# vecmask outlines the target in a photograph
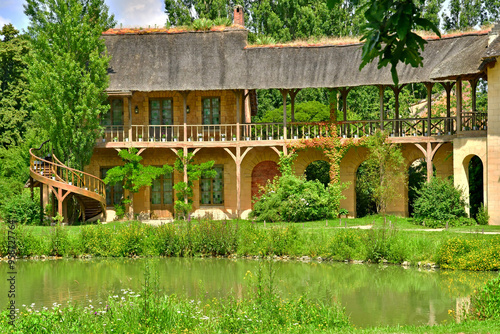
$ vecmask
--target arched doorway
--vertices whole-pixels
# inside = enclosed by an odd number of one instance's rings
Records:
[[[316,180],[320,181],[323,185],[327,186],[330,182],[330,165],[328,162],[321,160],[316,160],[311,163],[306,167],[305,172],[305,176],[307,180]]]
[[[367,168],[367,162],[365,161],[358,166],[356,173],[356,183],[355,187],[356,195],[356,217],[360,218],[369,215],[377,213],[376,203],[373,197],[372,188],[371,190]]]
[[[468,169],[469,199],[470,217],[475,218],[482,203],[484,203],[483,173],[483,164],[481,160],[478,156],[474,155],[470,160],[468,164]]]
[[[410,218],[413,214],[414,210],[414,204],[417,197],[417,191],[420,190],[427,180],[427,165],[425,160],[423,158],[415,160],[411,163],[408,169],[408,214]],[[436,176],[436,169],[433,163],[433,175]]]
[[[258,197],[259,193],[259,189],[266,184],[268,180],[272,180],[276,176],[281,176],[277,163],[273,161],[262,161],[255,166],[252,171],[251,194],[253,200],[254,197]]]

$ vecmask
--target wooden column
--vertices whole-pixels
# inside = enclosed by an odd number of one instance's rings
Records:
[[[291,105],[291,122],[295,122],[295,109],[294,111],[295,98],[297,94],[301,89],[292,89],[291,91],[290,89]]]
[[[380,111],[380,128],[383,132],[384,128],[384,92],[385,86],[381,85],[379,85],[379,93]]]
[[[241,131],[240,127],[241,119],[241,109],[240,105],[241,95],[242,95],[240,90],[233,90],[234,96],[235,94],[236,104],[236,114],[237,122],[236,135],[239,141],[241,138]]]
[[[183,99],[183,141],[187,141],[187,99],[190,92],[191,91],[182,91],[180,93]]]
[[[426,81],[425,86],[427,90],[427,136],[431,136],[431,130],[432,106],[432,91],[433,83],[427,82]]]
[[[351,88],[346,87],[338,88],[341,95],[342,104],[343,120],[344,122],[347,121],[347,97],[352,87]],[[343,134],[347,135],[347,128],[348,126],[345,122],[342,131]]]
[[[453,87],[455,83],[453,82],[442,82],[441,84],[444,88],[446,92],[446,110],[447,112],[446,117],[448,118],[445,123],[446,127],[446,131],[450,134],[453,132],[452,124],[449,119],[451,116],[451,90]]]
[[[399,95],[402,89],[404,88],[405,84],[404,84],[400,86],[396,85],[394,86],[390,86],[394,93],[395,99],[395,121],[396,119],[394,130],[394,134],[397,136],[401,135],[401,128],[399,120],[399,106],[400,108],[399,101]]]
[[[462,83],[462,79],[458,76],[456,83],[456,120],[457,132],[462,130]]]
[[[471,109],[472,115],[472,129],[480,129],[476,126],[477,122],[477,117],[476,112],[477,114],[476,105],[476,100],[477,96],[476,91],[478,82],[478,78],[476,78],[469,80],[469,81],[471,88],[471,99],[472,105]]]
[[[477,94],[476,89],[477,91],[478,78],[474,78],[474,79],[469,80],[469,82],[471,86],[471,92],[472,112],[476,112],[476,104]]]
[[[39,182],[40,188],[40,221],[41,227],[43,224],[44,211],[43,204],[43,183]]]
[[[286,100],[288,93],[289,90],[287,89],[280,89],[283,99],[283,131],[285,141],[287,138],[287,121],[286,104]]]
[[[133,125],[132,118],[132,102],[131,97],[127,97],[128,101],[129,119],[129,124],[128,137],[130,141],[131,143],[132,141],[132,123]]]
[[[430,182],[432,178],[433,174],[433,168],[432,164],[433,158],[438,149],[441,147],[443,143],[437,143],[435,147],[433,148],[431,142],[428,142],[426,148],[425,148],[419,143],[415,143],[416,147],[422,152],[424,156],[426,161],[427,173],[427,182]]]
[[[183,181],[187,187],[188,181],[187,162],[188,149],[185,145],[183,148]],[[185,205],[186,204],[188,203],[188,199],[187,194],[184,198]],[[185,136],[186,134],[186,125],[185,127]],[[185,123],[184,123],[185,125],[187,124]]]
[[[239,145],[235,147],[235,154],[228,148],[224,148],[224,149],[233,159],[235,163],[236,169],[236,180],[237,202],[237,217],[240,218],[241,212],[241,163],[244,158],[246,155],[253,147],[247,147],[243,153],[242,155],[241,153],[241,149]]]

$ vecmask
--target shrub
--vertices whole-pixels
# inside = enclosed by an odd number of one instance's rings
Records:
[[[39,195],[35,193],[34,200],[31,199],[31,195],[29,189],[24,189],[20,194],[14,195],[8,200],[5,201],[4,204],[0,209],[1,216],[7,221],[12,221],[23,224],[38,224],[40,217],[40,212]]]
[[[200,18],[202,19],[198,19],[194,20],[192,25],[194,29],[195,30],[200,31],[198,30],[205,31],[210,30],[214,24],[214,23],[212,20],[204,18]]]
[[[465,206],[465,202],[462,196],[462,191],[454,187],[451,180],[433,177],[431,182],[424,184],[420,190],[415,189],[418,196],[414,204],[414,216],[417,220],[426,219],[431,219],[439,221],[451,221],[460,217],[466,217]]]
[[[487,282],[486,285],[477,291],[475,293],[472,297],[472,307],[470,315],[472,319],[482,320],[491,319],[500,319],[500,276],[499,276]]]
[[[252,215],[260,221],[290,221],[294,222],[305,221],[311,221],[334,217],[338,216],[342,188],[340,184],[330,184],[326,187],[317,180],[311,181],[307,181],[302,177],[297,177],[293,175],[284,175],[265,186],[262,196],[255,203]]]
[[[479,225],[488,225],[489,220],[490,216],[489,216],[487,208],[484,207],[484,203],[483,205],[482,203],[478,210],[476,217],[476,220]]]

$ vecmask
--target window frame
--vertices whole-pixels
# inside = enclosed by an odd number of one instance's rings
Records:
[[[118,183],[112,186],[107,184],[105,185],[106,191],[106,207],[108,208],[112,208],[116,206],[121,204],[121,199],[120,201],[119,203],[115,203],[114,198],[115,200],[115,187],[119,186],[121,189],[121,198],[122,200],[124,197],[123,181]],[[102,172],[106,171],[106,173],[111,169],[115,167],[116,166],[101,166],[100,169],[100,173],[101,179],[105,179],[105,173]],[[109,194],[110,202],[108,205],[108,195]]]
[[[106,127],[116,127],[123,126],[124,124],[124,103],[123,98],[111,98],[113,99],[109,99],[110,107],[110,108],[106,114],[109,114],[109,118],[110,124],[103,124],[103,119],[101,116],[101,124],[99,125]],[[113,106],[114,101],[120,101],[121,103],[121,124],[113,124],[114,122],[114,104]]]
[[[200,178],[199,185],[200,196],[199,200],[200,206],[223,206],[225,205],[224,190],[224,166],[223,164],[213,165],[213,169],[220,168],[221,170],[221,176],[223,176],[219,179],[213,178],[206,178],[202,175]],[[202,203],[203,193],[205,193],[208,191],[203,191],[202,188],[203,180],[211,180],[210,185],[210,203],[206,204],[207,203]],[[221,194],[221,203],[214,203],[214,182],[217,180],[221,180],[222,183],[220,192]]]
[[[164,203],[165,195],[164,183],[165,179],[164,176],[167,174],[164,174],[160,175],[157,179],[153,180],[153,182],[157,180],[161,182],[160,183],[161,191],[159,191],[160,195],[160,204],[154,204],[153,201],[153,184],[151,185],[150,190],[150,201],[151,209],[154,210],[159,210],[172,209],[175,199],[174,197],[175,195],[173,187],[174,176],[172,171],[169,178],[170,180],[170,188],[172,203]],[[158,167],[162,167],[160,166],[155,166]]]
[[[206,96],[201,98],[201,121],[202,125],[221,125],[221,97],[219,96]],[[209,119],[210,117],[210,123],[205,123],[204,110],[204,101],[206,100],[210,100],[210,114]],[[213,120],[213,100],[215,99],[219,100],[218,101],[219,123],[214,123]]]
[[[174,107],[173,98],[150,98],[149,101],[149,125],[152,126],[170,126],[174,124]],[[153,110],[152,105],[153,101],[159,101],[160,103],[159,114],[160,120],[160,124],[151,124],[152,116],[152,112]],[[170,120],[171,124],[164,124],[163,118],[163,112],[165,100],[170,102],[171,119]]]

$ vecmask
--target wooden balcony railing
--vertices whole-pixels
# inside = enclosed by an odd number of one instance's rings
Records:
[[[114,141],[121,142],[163,142],[230,141],[269,141],[303,139],[330,136],[331,127],[324,123],[306,123],[295,122],[287,124],[285,128],[282,123],[260,123],[240,124],[238,129],[238,124],[202,125],[143,125],[121,126],[107,126],[101,141],[108,142]],[[398,137],[413,136],[432,136],[451,135],[457,133],[456,117],[437,117],[430,120],[426,118],[414,118],[391,120],[383,120],[383,128],[392,136]],[[337,122],[337,135],[347,138],[372,135],[381,128],[381,120],[354,120]],[[463,113],[462,122],[462,131],[473,130],[485,130],[487,122],[486,113]]]

